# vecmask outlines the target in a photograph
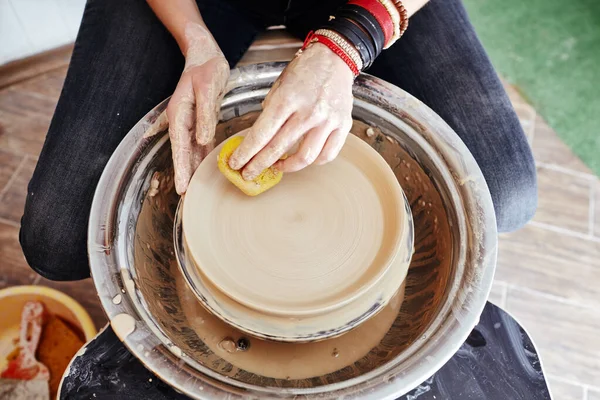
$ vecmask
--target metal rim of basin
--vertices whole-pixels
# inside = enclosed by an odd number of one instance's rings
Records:
[[[414,388],[430,376],[452,357],[477,323],[491,289],[497,254],[497,232],[492,200],[482,174],[474,159],[458,136],[439,116],[418,100],[397,87],[369,75],[362,75],[356,80],[353,90],[356,105],[402,129],[420,152],[427,155],[437,170],[438,176],[432,177],[436,182],[447,186],[447,202],[452,204],[457,215],[453,229],[463,240],[454,250],[455,270],[448,289],[447,299],[421,338],[388,363],[358,377],[343,382],[311,388],[274,388],[254,386],[232,380],[186,358],[153,320],[144,306],[144,300],[134,286],[135,268],[129,245],[132,241],[130,226],[135,223],[131,214],[150,182],[143,182],[143,170],[156,148],[168,140],[168,134],[146,139],[144,134],[166,108],[168,100],[161,102],[131,129],[111,157],[98,183],[91,210],[88,231],[88,249],[91,273],[103,307],[112,323],[117,315],[128,314],[135,320],[135,330],[120,337],[124,344],[147,368],[176,389],[194,398],[215,397],[222,398],[226,394],[231,398],[317,396],[321,398],[394,398]],[[270,86],[285,67],[286,63],[267,63],[246,66],[232,71],[223,105],[250,97],[265,96]],[[120,304],[113,303],[113,297],[123,293]]]

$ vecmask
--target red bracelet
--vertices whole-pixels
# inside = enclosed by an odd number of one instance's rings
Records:
[[[326,46],[336,54],[346,63],[353,73],[354,77],[358,76],[360,72],[357,66],[353,60],[349,57],[347,53],[334,42],[330,39],[324,36],[320,35],[315,35],[313,31],[310,31],[307,36],[302,47],[302,51],[312,43],[318,42],[323,44]]]
[[[352,59],[347,55],[345,51],[338,46],[338,45],[328,38],[324,36],[318,35],[314,35],[313,40],[321,43],[325,45],[335,53],[346,63],[353,73],[354,77],[358,76],[360,72]]]
[[[386,46],[394,35],[394,24],[390,15],[384,5],[377,0],[351,0],[347,3],[357,5],[365,9],[374,16],[380,25],[384,33],[384,40]]]
[[[314,36],[314,31],[311,30],[307,35],[303,43],[303,45],[301,48],[301,50],[305,50],[311,42],[315,35]]]

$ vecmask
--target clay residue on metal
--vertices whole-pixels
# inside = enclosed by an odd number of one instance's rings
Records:
[[[121,313],[112,318],[110,323],[112,328],[121,341],[125,341],[125,340],[135,329],[135,319],[130,315],[126,313]]]
[[[414,341],[421,337],[421,333],[426,329],[436,312],[441,306],[447,294],[447,284],[450,277],[452,261],[452,244],[448,219],[442,199],[433,182],[417,161],[404,150],[396,140],[389,141],[379,129],[374,129],[375,134],[369,137],[367,131],[371,127],[359,121],[355,121],[352,132],[375,148],[391,166],[409,201],[413,217],[415,230],[414,252],[407,278],[405,305],[401,310],[398,320],[379,346],[385,348],[391,358],[399,354]]]
[[[400,310],[386,335],[363,356],[355,362],[332,373],[309,379],[277,379],[258,375],[237,367],[227,360],[224,356],[251,354],[256,347],[254,341],[248,351],[230,354],[225,351],[219,352],[216,344],[228,335],[220,335],[214,339],[215,349],[206,346],[209,339],[198,334],[201,325],[210,324],[210,319],[185,311],[186,307],[201,307],[184,283],[174,258],[172,229],[175,211],[179,199],[174,190],[172,181],[165,183],[173,173],[171,167],[157,171],[161,174],[159,194],[151,198],[146,197],[137,221],[134,251],[137,287],[155,321],[163,332],[186,354],[186,361],[209,368],[220,374],[245,383],[275,387],[314,387],[348,380],[372,370],[390,361],[412,343],[420,338],[437,313],[445,298],[451,270],[452,255],[450,230],[447,216],[440,196],[433,181],[414,158],[406,152],[398,142],[390,143],[377,128],[355,121],[353,132],[376,149],[392,167],[410,202],[414,218],[415,238],[415,251],[406,281],[406,294]],[[252,125],[257,113],[250,113],[217,125],[216,144],[232,134]],[[156,165],[169,165],[170,152],[165,151],[157,155]],[[333,349],[326,351],[330,359],[341,360],[347,352],[340,348],[338,358],[332,357]],[[366,133],[369,127],[374,130],[371,137]]]
[[[223,350],[229,353],[233,353],[236,352],[237,348],[235,341],[230,337],[225,338],[219,342],[218,347]]]
[[[169,347],[170,351],[178,357],[180,358],[184,356],[184,354],[180,348],[177,346],[173,345]]]
[[[112,300],[113,304],[118,305],[120,304],[122,300],[122,295],[120,294],[116,294],[118,295],[114,296]]]
[[[149,197],[153,197],[157,194],[159,190],[160,182],[158,173],[155,173],[150,183],[150,187],[148,191],[148,195]]]
[[[144,133],[144,138],[149,138],[154,136],[159,133],[168,129],[168,121],[166,113],[164,111],[159,114],[154,121],[150,123],[150,124],[146,129]]]
[[[129,296],[134,296],[135,294],[135,284],[128,270],[125,269],[121,269],[121,275],[125,289]]]

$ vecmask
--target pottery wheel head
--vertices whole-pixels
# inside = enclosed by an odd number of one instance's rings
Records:
[[[339,157],[333,162],[323,166],[312,166],[296,173],[286,174],[276,187],[256,197],[247,197],[218,173],[216,158],[221,146],[217,147],[203,162],[193,177],[184,201],[183,216],[183,230],[191,256],[204,275],[224,293],[243,305],[262,312],[284,316],[303,316],[321,314],[337,309],[355,300],[377,284],[403,248],[401,241],[406,239],[406,206],[402,190],[390,167],[378,153],[360,139],[350,135]]]

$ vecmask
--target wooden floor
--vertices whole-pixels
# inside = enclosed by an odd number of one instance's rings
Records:
[[[511,312],[527,329],[536,343],[555,398],[561,400],[600,400],[600,181],[561,141],[553,131],[519,95],[514,89],[506,85],[534,151],[539,173],[539,209],[532,222],[519,232],[501,236],[497,274],[490,300]],[[74,297],[88,309],[98,327],[102,326],[106,320],[97,298],[91,294],[95,292],[91,280],[67,283],[51,282],[37,275],[27,266],[18,244],[18,233],[27,183],[32,173],[64,80],[67,65],[53,65],[53,69],[0,89],[0,288],[14,285],[35,284],[57,288]],[[276,38],[256,43],[241,63],[291,58],[295,50],[291,45],[284,49],[272,49],[280,40]]]

